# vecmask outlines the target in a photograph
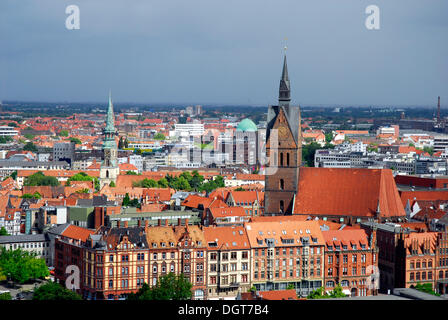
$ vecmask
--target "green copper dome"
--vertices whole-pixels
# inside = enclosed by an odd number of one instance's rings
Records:
[[[236,129],[238,131],[244,131],[242,132],[251,131],[256,131],[258,130],[256,125],[252,120],[248,119],[243,119],[238,125]]]

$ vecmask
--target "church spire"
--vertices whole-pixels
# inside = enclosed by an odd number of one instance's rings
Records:
[[[281,81],[280,79],[279,94],[279,106],[289,106],[290,100],[291,102],[290,95],[290,83],[288,75],[287,64],[286,54],[285,52]]]
[[[105,132],[108,133],[115,133],[114,118],[113,104],[112,103],[111,92],[109,92],[109,99],[107,115],[106,119],[106,123]]]

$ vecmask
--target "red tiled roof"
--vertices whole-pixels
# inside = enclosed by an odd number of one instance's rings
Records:
[[[225,249],[250,249],[249,240],[246,231],[244,227],[238,227],[204,227],[203,230],[205,239],[210,250]],[[217,247],[214,247],[209,244],[213,242],[217,242]]]
[[[400,191],[400,195],[403,206],[406,206],[408,199],[410,203],[411,206],[416,201],[420,202],[423,201],[448,201],[448,190],[442,191],[436,190],[432,190],[434,191]]]
[[[380,216],[384,217],[405,216],[405,211],[399,196],[392,173],[391,169],[342,169],[304,167],[300,169],[298,190],[294,206],[294,214],[308,214],[313,215],[336,216],[341,215],[371,217],[375,216],[379,203],[380,209]]]
[[[63,231],[61,235],[68,238],[80,240],[83,242],[85,242],[89,236],[90,235],[94,233],[95,233],[95,231],[80,227],[73,225],[68,225],[68,227]]]
[[[333,243],[340,241],[345,245],[352,245],[348,248],[349,250],[353,249],[353,245],[357,245],[357,250],[361,249],[361,245],[365,245],[368,250],[369,246],[368,236],[364,229],[350,229],[346,230],[344,229],[342,230],[334,230],[322,231],[325,240],[327,245],[333,245]]]

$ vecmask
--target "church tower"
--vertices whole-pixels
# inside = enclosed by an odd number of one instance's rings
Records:
[[[109,94],[109,102],[107,114],[106,119],[106,126],[103,132],[104,136],[103,143],[103,147],[104,159],[101,164],[100,171],[100,189],[106,184],[110,184],[113,180],[114,184],[119,174],[119,168],[117,158],[117,154],[118,150],[115,138],[116,134],[116,130],[114,124],[114,115],[111,94]]]
[[[288,75],[286,53],[284,57],[282,76],[280,80],[279,93],[279,101],[278,106],[268,106],[266,141],[266,154],[267,160],[265,182],[265,215],[285,215],[292,214],[295,196],[297,192],[299,173],[299,168],[302,162],[302,142],[300,106],[290,106],[290,83]]]

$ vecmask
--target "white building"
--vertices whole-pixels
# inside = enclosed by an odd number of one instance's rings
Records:
[[[170,136],[184,137],[191,136],[199,136],[203,135],[205,131],[204,126],[204,124],[200,123],[188,123],[184,124],[175,124],[175,129],[174,131],[170,131]]]
[[[6,126],[0,126],[0,136],[8,136],[12,137],[13,136],[17,136],[19,133],[14,127]]]

